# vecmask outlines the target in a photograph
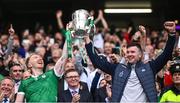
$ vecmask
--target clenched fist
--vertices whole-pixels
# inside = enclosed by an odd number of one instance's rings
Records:
[[[15,34],[15,29],[14,31],[13,27],[11,23],[9,30],[8,31],[11,37],[12,36]]]
[[[169,32],[167,33],[174,34],[175,34],[176,30],[176,25],[174,21],[166,21],[164,24],[164,28]]]

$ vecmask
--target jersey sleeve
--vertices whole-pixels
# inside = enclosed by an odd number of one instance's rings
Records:
[[[24,85],[23,80],[20,85],[18,90],[18,94],[25,94],[24,87]]]

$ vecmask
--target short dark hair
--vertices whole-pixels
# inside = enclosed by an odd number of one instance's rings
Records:
[[[9,62],[8,66],[10,71],[11,71],[11,68],[15,66],[20,66],[21,68],[21,64],[19,63],[13,62]]]
[[[138,48],[140,51],[140,52],[144,52],[143,51],[140,44],[138,43],[133,42],[129,44],[128,43],[127,48],[134,47],[134,46]]]
[[[78,74],[79,75],[80,75],[78,71],[75,69],[70,69],[66,71],[65,71],[64,75],[66,79],[66,75],[71,72],[77,72]]]
[[[180,72],[180,63],[176,63],[172,65],[171,66],[169,70],[172,75],[175,73]]]

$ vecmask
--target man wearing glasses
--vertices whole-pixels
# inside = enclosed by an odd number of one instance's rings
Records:
[[[80,82],[80,77],[77,70],[73,69],[70,69],[68,70],[64,73],[65,79],[66,80],[68,85],[68,89],[64,91],[63,90],[63,94],[60,98],[60,102],[69,102],[73,103],[82,102],[92,102],[93,100],[92,101],[92,96],[89,91],[87,87],[87,84],[82,82]]]

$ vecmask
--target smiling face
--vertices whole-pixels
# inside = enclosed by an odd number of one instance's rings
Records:
[[[29,67],[36,69],[43,69],[44,65],[44,62],[41,56],[37,54],[34,54],[30,56],[28,66]]]
[[[69,69],[65,75],[66,80],[69,87],[72,88],[78,88],[78,87],[80,84],[79,85],[80,79],[78,72],[75,70],[71,69],[70,71]]]
[[[136,46],[131,46],[127,48],[127,59],[129,63],[134,64],[141,60],[142,57],[142,53],[140,49]]]
[[[22,67],[20,65],[16,65],[12,67],[11,66],[11,71],[10,76],[15,80],[20,81],[22,79],[23,71]]]
[[[108,55],[112,53],[112,46],[110,42],[106,42],[104,45],[104,52],[107,56]]]
[[[14,92],[13,89],[14,91],[13,87],[14,89],[14,82],[10,79],[6,78],[2,80],[0,86],[0,90],[3,95],[4,93],[4,97],[9,97],[12,92]]]

